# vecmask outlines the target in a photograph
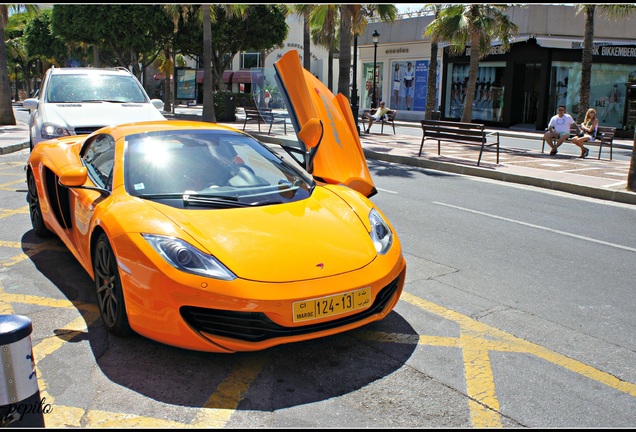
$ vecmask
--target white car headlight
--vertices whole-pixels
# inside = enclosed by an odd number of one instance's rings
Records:
[[[188,243],[178,238],[148,234],[141,234],[157,252],[171,265],[179,270],[207,277],[223,280],[233,280],[237,277],[213,256],[204,253]]]
[[[377,252],[381,255],[386,254],[391,247],[393,238],[392,232],[385,220],[379,214],[376,209],[371,209],[369,215],[369,219],[371,227],[370,235]]]
[[[64,136],[68,136],[71,135],[66,127],[52,123],[47,123],[42,124],[41,131],[41,135],[43,139],[49,139],[56,138]]]

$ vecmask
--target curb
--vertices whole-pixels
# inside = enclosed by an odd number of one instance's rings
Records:
[[[29,141],[19,143],[11,144],[3,146],[0,147],[0,154],[3,154],[1,155],[12,153],[30,147],[30,145]]]

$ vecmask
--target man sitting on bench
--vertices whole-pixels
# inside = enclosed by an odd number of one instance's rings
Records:
[[[374,121],[388,120],[387,114],[390,110],[385,106],[385,102],[381,100],[379,108],[375,112],[375,114],[371,114],[367,112],[363,113],[363,117],[369,119],[369,125],[365,133],[369,133],[371,127]]]

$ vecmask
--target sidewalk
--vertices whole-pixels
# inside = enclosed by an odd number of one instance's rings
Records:
[[[423,168],[474,176],[562,191],[579,195],[636,205],[636,192],[626,191],[626,182],[630,163],[628,158],[609,160],[609,149],[604,148],[601,159],[597,160],[598,146],[590,145],[590,156],[584,160],[564,151],[553,157],[541,152],[541,136],[540,132],[493,129],[500,132],[500,159],[497,165],[495,149],[484,149],[481,164],[477,167],[480,146],[442,143],[441,155],[437,155],[436,141],[428,141],[424,146],[422,155],[418,156],[422,136],[415,131],[420,128],[419,123],[396,121],[396,135],[386,124],[382,135],[378,124],[370,134],[364,133],[360,137],[363,149],[367,158],[392,162]],[[0,126],[0,154],[12,153],[29,147],[28,126],[20,123],[14,126]],[[279,145],[285,142],[291,145],[298,141],[291,125],[284,134],[282,125],[273,125],[271,135],[267,135],[267,128],[262,128],[259,134],[257,124],[247,123],[246,131],[264,142]],[[177,105],[174,114],[167,114],[166,118],[196,120],[201,118],[202,106]],[[630,155],[634,141],[622,139],[614,139],[614,156],[619,152]],[[517,139],[530,139],[537,142],[536,146],[529,150],[514,146]],[[240,112],[235,123],[221,123],[241,130],[244,126]]]

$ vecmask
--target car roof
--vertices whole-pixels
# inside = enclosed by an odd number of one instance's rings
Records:
[[[64,67],[60,68],[54,67],[56,68],[51,68],[51,74],[97,74],[128,75],[133,75],[130,71],[124,68],[101,68],[79,67]]]

